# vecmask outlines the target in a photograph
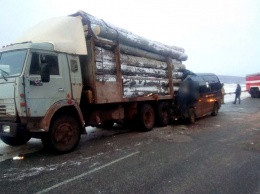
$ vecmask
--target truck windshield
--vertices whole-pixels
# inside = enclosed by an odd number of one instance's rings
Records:
[[[18,76],[21,74],[25,60],[27,52],[27,50],[18,50],[14,51],[0,52],[0,78],[4,78],[6,81],[8,77],[13,77]]]

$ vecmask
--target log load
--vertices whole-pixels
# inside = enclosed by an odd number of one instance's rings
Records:
[[[138,49],[156,54],[162,55],[162,56],[166,57],[170,56],[171,58],[176,59],[180,61],[184,61],[187,60],[187,55],[183,52],[185,52],[183,48],[178,47],[174,46],[168,46],[164,44],[155,41],[149,40],[140,36],[134,34],[124,29],[120,28],[108,23],[82,11],[80,11],[71,15],[73,16],[77,16],[82,18],[82,20],[84,27],[88,32],[91,30],[93,35],[120,43],[120,45],[124,45],[130,48]],[[131,49],[126,49],[129,50]]]
[[[133,76],[151,77],[160,78],[167,78],[167,72],[168,71],[159,69],[151,68],[147,68],[131,66],[123,64],[122,63],[121,68],[122,75]],[[105,74],[109,74],[111,75],[116,74],[115,62],[106,61],[102,61],[104,62],[96,62],[96,74],[101,75]]]
[[[130,55],[122,54],[121,53],[120,58],[121,65],[127,65],[131,66],[142,67],[158,69],[167,70],[167,63],[165,62],[160,61],[148,58],[142,57],[138,57]],[[115,61],[114,54],[112,51],[99,47],[96,46],[95,49],[96,56],[96,60],[97,62],[112,61],[110,62]],[[185,69],[185,65],[182,64],[181,61],[180,61],[173,59],[172,60],[172,68],[176,71],[178,71],[180,69]],[[166,61],[166,57],[165,60],[163,61]]]
[[[142,50],[148,51],[159,54],[165,56],[169,56],[175,59],[177,59],[183,61],[187,60],[187,55],[182,52],[178,50],[175,50],[174,47],[169,47],[163,44],[153,41],[151,41],[142,37],[135,35],[131,33],[127,33],[113,29],[110,27],[102,26],[94,24],[92,24],[91,27],[92,30],[96,36],[104,38],[109,40],[118,41],[123,44],[128,46],[135,47],[136,47]]]
[[[169,80],[167,79],[168,69],[166,62],[159,61],[142,57],[138,57],[124,54],[120,54],[120,58],[122,78],[123,88],[123,93],[124,97],[133,97],[149,95],[156,94],[165,95],[169,94]],[[97,46],[95,47],[96,75],[96,81],[101,82],[116,82],[116,70],[115,57],[113,51],[109,50]],[[172,67],[173,72],[172,73],[173,77],[174,91],[178,89],[182,72],[177,72],[178,69],[185,69],[185,67],[180,61],[171,61],[176,63]]]
[[[132,88],[130,87],[137,86],[143,86],[141,87],[150,86],[154,86],[168,88],[169,86],[169,84],[168,79],[157,78],[151,77],[147,77],[133,76],[123,76],[123,85]]]
[[[132,97],[143,96],[147,96],[155,94],[165,95],[169,94],[169,91],[167,90],[163,90],[155,86],[150,86],[148,87],[131,87],[133,88],[124,87],[124,97]]]
[[[120,47],[120,52],[125,54],[130,55],[136,56],[143,57],[150,59],[158,60],[159,61],[163,61],[163,62],[167,60],[166,57],[158,54],[154,53],[139,49],[140,48],[136,48],[124,45],[121,44]]]
[[[122,76],[123,88],[123,97],[134,97],[147,95],[156,94],[165,95],[169,94],[169,84],[168,79],[165,79],[150,77],[130,76]],[[114,75],[96,75],[96,80],[100,82],[116,82],[116,76]],[[178,91],[179,83],[182,81],[179,79],[173,79],[174,87],[174,91]]]

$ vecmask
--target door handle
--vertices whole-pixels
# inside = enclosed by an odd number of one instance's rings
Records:
[[[59,88],[58,91],[60,92],[64,92],[64,89],[63,88]]]

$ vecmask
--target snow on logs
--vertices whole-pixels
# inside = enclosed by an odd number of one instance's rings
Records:
[[[122,54],[120,54],[120,59],[121,65],[135,66],[138,67],[151,68],[165,70],[167,70],[167,63],[165,62],[155,60],[143,57],[138,57],[130,55]],[[109,65],[109,62],[113,62],[115,61],[114,57],[114,53],[112,51],[99,47],[96,46],[95,49],[96,57],[96,61],[98,62],[102,62]],[[185,64],[184,66],[181,62],[174,59],[172,61],[172,66],[174,71],[178,71],[180,69],[185,69]],[[114,64],[113,64],[114,66],[116,65]]]
[[[122,76],[123,86],[124,97],[131,97],[147,95],[152,94],[156,94],[165,95],[169,94],[169,84],[168,79],[150,77],[130,76]],[[96,75],[96,80],[102,82],[102,81],[107,82],[115,82],[116,80],[116,76],[114,75]],[[174,80],[174,83],[178,83],[182,80]]]
[[[120,46],[124,50],[128,50],[128,54],[135,55],[130,53],[132,51],[138,54],[140,52],[136,52],[135,49],[139,49],[142,51],[147,51],[153,54],[157,54],[166,57],[170,56],[172,59],[176,59],[180,61],[185,61],[189,57],[184,53],[184,49],[179,47],[173,46],[168,46],[164,44],[155,41],[149,40],[143,37],[134,34],[124,29],[115,26],[93,16],[82,11],[79,11],[71,16],[77,16],[81,17],[87,36],[90,29],[95,36],[121,43]]]
[[[183,61],[187,60],[187,55],[182,52],[181,48],[177,50],[177,47],[170,47],[158,42],[152,41],[149,40],[131,33],[126,33],[121,31],[117,31],[111,28],[105,27],[107,26],[102,26],[94,24],[93,25],[92,23],[91,28],[95,35],[109,40],[118,41],[122,44],[127,46],[139,48],[139,49],[147,51],[165,56],[170,56],[171,58]]]
[[[164,95],[169,94],[169,81],[167,78],[168,71],[166,62],[163,62],[145,58],[143,57],[138,57],[122,54],[121,53],[120,57],[122,77],[123,85],[124,97],[130,97],[147,95],[156,93],[157,94]],[[99,47],[95,47],[96,65],[96,80],[100,82],[116,82],[116,67],[114,54],[112,51]],[[178,85],[181,79],[175,79],[175,74],[176,70],[181,69],[186,67],[179,62],[173,61],[176,64],[173,64],[173,83]]]
[[[119,43],[120,55],[120,61],[122,77],[124,97],[131,97],[156,94],[166,95],[170,93],[169,82],[168,67],[166,62],[170,56],[172,67],[172,72],[174,90],[180,84],[182,73],[178,71],[186,67],[181,63],[188,58],[183,48],[172,46],[168,46],[158,42],[150,40],[134,34],[124,29],[115,26],[97,18],[82,11],[80,11],[72,15],[73,16],[80,17],[82,20],[86,37],[94,35],[98,39],[103,39]],[[111,50],[95,46],[96,68],[96,81],[103,82],[117,82],[115,55]]]

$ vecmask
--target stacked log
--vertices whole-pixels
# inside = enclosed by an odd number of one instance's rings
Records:
[[[77,16],[81,17],[83,22],[84,28],[87,32],[86,35],[88,36],[90,29],[94,35],[98,37],[121,43],[120,44],[130,48],[124,48],[123,50],[133,50],[137,49],[166,57],[170,56],[171,58],[176,59],[180,61],[184,61],[187,60],[187,55],[183,52],[185,52],[183,48],[178,47],[174,46],[168,46],[164,44],[155,41],[149,40],[143,37],[134,34],[126,30],[115,26],[82,11],[79,11],[71,16]],[[135,55],[134,53],[130,55]],[[125,51],[120,51],[123,52]]]
[[[171,59],[172,71],[173,83],[174,91],[178,87],[183,75],[183,70],[186,67],[181,62],[187,60],[187,56],[183,48],[174,46],[170,46],[138,36],[124,29],[115,26],[86,13],[82,11],[80,11],[71,16],[81,17],[83,24],[86,38],[93,35],[98,39],[104,39],[110,41],[119,43],[121,71],[124,97],[130,97],[143,96],[155,94],[166,95],[170,93],[169,82],[169,75],[167,62],[169,58]],[[101,82],[118,82],[116,74],[116,64],[114,52],[111,50],[95,46],[96,81]]]
[[[164,61],[165,62],[161,61],[152,59],[144,57],[139,57],[131,55],[124,54],[120,54],[120,57],[121,65],[125,65],[139,67],[152,68],[156,69],[167,70],[167,68],[166,57]],[[112,51],[96,46],[95,49],[96,56],[96,60],[97,62],[101,62],[103,61],[104,63],[109,62],[113,62],[115,61],[114,54]],[[172,59],[171,64],[172,62],[172,69],[176,72],[181,69],[185,69],[185,65],[181,63],[182,62],[175,59]]]
[[[144,96],[154,94],[166,95],[169,94],[169,87],[168,70],[167,63],[165,62],[155,60],[142,57],[138,57],[124,54],[120,54],[121,71],[122,75],[123,89],[124,97],[129,97]],[[96,66],[96,81],[103,82],[116,82],[116,66],[114,53],[110,50],[95,46]],[[172,71],[173,78],[173,82],[175,87],[179,85],[180,80],[178,76],[176,76],[176,69],[180,69],[186,66],[177,61],[171,61],[176,63],[172,65],[173,73]]]
[[[152,94],[157,94],[164,95],[169,94],[169,83],[168,79],[156,78],[152,77],[148,77],[130,76],[123,76],[123,83],[124,89],[123,87],[124,95],[125,97],[134,96],[140,96]]]

